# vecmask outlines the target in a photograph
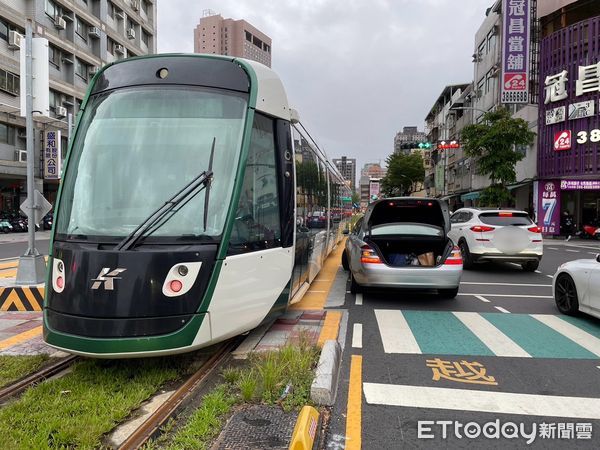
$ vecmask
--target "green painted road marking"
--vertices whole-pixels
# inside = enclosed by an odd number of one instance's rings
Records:
[[[600,320],[592,317],[575,317],[564,315],[560,315],[559,318],[574,325],[592,335],[600,339]]]
[[[597,356],[572,341],[551,328],[526,314],[514,314],[482,313],[481,315],[516,343],[533,357],[550,358],[589,359],[597,359]]]
[[[402,311],[403,314],[423,354],[479,355],[488,356],[494,356],[494,353],[486,346],[457,318],[451,312],[437,311]]]

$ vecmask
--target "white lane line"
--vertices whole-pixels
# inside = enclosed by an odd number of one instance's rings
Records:
[[[490,282],[462,282],[459,284],[464,285],[482,285],[487,286],[485,285],[494,286],[506,286],[527,287],[552,287],[552,285],[540,284],[524,284],[512,283]]]
[[[352,292],[349,290],[347,290],[346,293],[349,294]]]
[[[398,353],[421,354],[421,350],[408,324],[401,311],[397,310],[374,310],[376,317],[385,353]]]
[[[453,312],[453,314],[493,352],[496,356],[511,357],[531,357],[528,353],[478,313],[472,312]]]
[[[501,307],[497,306],[495,306],[496,309],[503,313],[510,313],[509,311]]]
[[[352,346],[354,348],[362,348],[362,324],[360,323],[356,323],[353,325]]]
[[[372,383],[363,383],[363,390],[367,404],[373,404],[408,407],[442,409],[447,410],[487,412],[493,413],[543,416],[555,417],[559,413],[561,417],[574,418],[600,419],[600,398],[556,396],[460,389],[401,385],[391,385]]]
[[[565,249],[566,252],[580,253],[580,251],[579,250],[575,250]]]
[[[553,247],[548,247],[549,250],[554,250],[558,251],[560,249]]]
[[[552,279],[554,278],[554,275],[545,275],[548,277]]]
[[[361,293],[357,293],[356,296],[355,300],[355,304],[360,306],[361,305],[363,304],[363,294]]]
[[[479,296],[477,295],[488,297],[498,297],[521,298],[538,298],[542,299],[549,298],[553,298],[552,296],[538,295],[531,295],[509,294],[500,294],[478,293],[461,293],[457,295],[464,295]]]
[[[543,323],[559,333],[563,335],[595,355],[600,356],[600,339],[564,320],[554,315],[536,314],[531,314],[532,317]]]
[[[475,297],[483,302],[490,303],[490,300],[489,300],[484,297],[480,295],[475,295]]]
[[[537,270],[536,270],[534,272],[539,274],[543,273],[541,271]]]

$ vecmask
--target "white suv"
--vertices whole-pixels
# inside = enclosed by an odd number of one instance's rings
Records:
[[[525,271],[536,271],[543,254],[543,245],[540,227],[534,224],[526,212],[507,209],[463,208],[456,211],[450,218],[451,230],[448,235],[460,248],[463,260],[463,267],[467,269],[472,267],[475,262],[496,261],[520,263]]]

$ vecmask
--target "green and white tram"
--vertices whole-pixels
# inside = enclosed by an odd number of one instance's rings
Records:
[[[247,331],[285,311],[288,305],[299,297],[319,271],[324,259],[341,237],[348,220],[350,204],[341,200],[351,194],[339,173],[324,156],[290,110],[283,85],[273,70],[252,61],[211,55],[160,55],[129,59],[106,66],[94,77],[84,100],[68,155],[55,209],[44,310],[44,339],[49,345],[73,353],[102,358],[137,357],[180,353],[207,346]]]

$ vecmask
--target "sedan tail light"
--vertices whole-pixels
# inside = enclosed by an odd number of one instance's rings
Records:
[[[375,251],[371,247],[367,245],[363,245],[361,248],[361,255],[360,262],[364,264],[381,264],[383,263],[380,258]]]
[[[471,226],[470,230],[474,232],[489,232],[494,230],[496,228],[494,227],[482,225]]]
[[[462,265],[463,263],[461,252],[459,248],[455,246],[452,251],[451,255],[448,257],[444,263],[446,265]]]
[[[542,232],[542,228],[538,226],[533,226],[526,229],[529,231],[535,233],[540,233]]]

